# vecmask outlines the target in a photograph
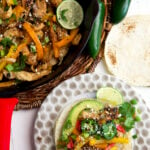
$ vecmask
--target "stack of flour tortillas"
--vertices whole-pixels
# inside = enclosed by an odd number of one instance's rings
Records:
[[[106,40],[105,47],[104,55],[105,57],[105,61],[108,69],[112,74],[121,79],[132,85],[141,86],[150,86],[150,15],[144,15],[140,16],[132,16],[125,19],[124,21],[117,25],[113,26]]]

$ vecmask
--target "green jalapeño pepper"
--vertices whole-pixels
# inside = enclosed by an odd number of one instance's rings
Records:
[[[87,47],[88,46],[89,53],[92,58],[96,58],[97,54],[98,55],[100,48],[100,44],[101,40],[99,39],[101,39],[103,26],[105,13],[105,6],[103,2],[100,1],[102,0],[98,0],[99,7],[99,11],[97,16],[94,22],[91,34],[89,39],[88,43]]]
[[[103,124],[101,128],[102,130],[102,134],[105,139],[110,140],[115,136],[116,136],[117,132],[117,130],[115,124],[112,122],[108,122],[110,123]]]
[[[114,24],[116,24],[122,21],[126,15],[128,11],[130,4],[131,0],[113,0],[112,3],[111,18],[111,22]]]
[[[81,121],[81,129],[83,134],[88,136],[91,135],[95,134],[99,128],[99,126],[96,120],[90,119],[85,119]]]

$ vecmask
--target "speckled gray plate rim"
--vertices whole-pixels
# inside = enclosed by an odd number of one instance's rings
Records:
[[[138,135],[138,138],[133,141],[133,150],[150,150],[150,130],[149,132],[150,126],[150,110],[146,105],[145,101],[143,99],[132,87],[120,80],[112,76],[104,74],[91,73],[89,74],[85,74],[76,76],[67,80],[63,82],[55,88],[53,90],[47,97],[44,101],[39,110],[37,114],[37,117],[35,121],[34,128],[34,142],[36,150],[53,150],[55,149],[53,133],[55,122],[62,109],[64,109],[66,105],[70,103],[80,99],[83,98],[93,97],[93,92],[96,92],[99,88],[103,87],[108,86],[115,88],[117,88],[122,94],[125,100],[129,100],[133,98],[137,98],[138,102],[137,108],[141,110],[141,119],[142,121],[136,124],[135,130]]]

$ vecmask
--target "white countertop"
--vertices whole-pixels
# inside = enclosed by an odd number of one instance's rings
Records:
[[[11,137],[10,150],[34,150],[33,131],[34,122],[35,120],[38,109],[34,109],[30,110],[24,110],[14,111],[13,114],[12,118],[12,122],[11,129],[12,127],[11,133]],[[130,8],[128,13],[128,17],[129,15],[138,14],[150,14],[150,1],[148,0],[132,0]],[[142,96],[150,108],[150,88],[148,87],[134,87],[137,92],[142,95]],[[103,61],[101,61],[97,66],[95,71],[99,73],[108,73],[105,67],[105,65]]]

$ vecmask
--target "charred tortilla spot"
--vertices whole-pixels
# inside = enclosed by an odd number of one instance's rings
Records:
[[[129,31],[134,30],[136,25],[134,24],[132,24],[127,27],[127,32],[131,32]]]
[[[108,54],[108,58],[109,57],[112,64],[115,65],[117,62],[116,58],[116,54],[111,50],[109,50],[107,54]]]
[[[122,28],[121,27],[122,32],[128,34],[134,32],[134,31],[136,27],[136,23],[134,22],[128,22],[125,24],[124,22]]]

